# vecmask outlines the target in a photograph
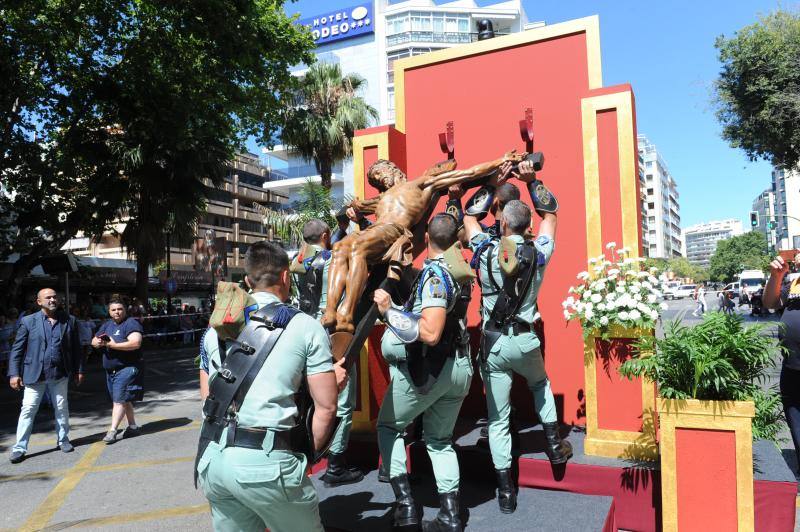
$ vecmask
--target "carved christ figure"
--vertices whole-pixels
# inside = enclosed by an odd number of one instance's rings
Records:
[[[499,159],[476,165],[468,169],[447,171],[434,175],[426,175],[408,182],[406,175],[392,162],[380,159],[369,167],[367,174],[368,182],[381,192],[378,197],[365,200],[354,200],[350,205],[358,214],[376,214],[376,222],[363,231],[352,233],[334,245],[328,280],[328,293],[326,310],[321,320],[323,325],[338,332],[354,332],[353,314],[366,284],[369,264],[389,262],[390,270],[412,264],[412,229],[421,219],[429,207],[435,193],[444,191],[452,185],[465,183],[482,178],[497,170],[505,162],[520,162],[526,154],[511,151]]]

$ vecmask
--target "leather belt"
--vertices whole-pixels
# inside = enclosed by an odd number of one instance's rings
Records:
[[[502,334],[509,336],[516,336],[525,333],[535,332],[534,331],[533,325],[528,323],[522,322],[513,322],[503,329]]]
[[[233,425],[228,425],[228,431],[235,430],[233,441],[228,446],[238,447],[250,449],[263,449],[263,443],[269,429],[259,428],[234,427]],[[271,450],[282,451],[292,451],[289,434],[289,431],[273,431],[273,444]]]

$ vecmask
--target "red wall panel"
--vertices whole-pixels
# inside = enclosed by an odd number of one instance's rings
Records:
[[[735,531],[738,527],[736,479],[736,458],[735,435],[734,431],[721,431],[678,428],[676,432],[676,463],[678,510],[678,529],[682,532],[707,532],[712,530]]]

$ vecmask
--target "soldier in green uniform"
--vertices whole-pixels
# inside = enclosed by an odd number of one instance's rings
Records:
[[[458,226],[454,217],[448,214],[438,214],[430,221],[427,234],[428,258],[412,290],[412,295],[401,310],[393,306],[389,293],[378,289],[373,297],[388,327],[382,339],[382,352],[390,367],[391,380],[378,415],[377,428],[379,445],[383,463],[388,465],[390,480],[396,499],[393,518],[395,528],[413,530],[420,526],[419,510],[412,496],[407,471],[403,431],[418,415],[422,414],[424,437],[435,475],[441,506],[436,518],[423,524],[423,530],[459,531],[463,529],[459,508],[459,470],[457,457],[452,445],[452,433],[459,410],[470,385],[472,370],[464,319],[466,305],[462,299],[462,290],[453,272],[459,260],[465,265],[459,251],[456,259],[444,253],[456,243]],[[468,298],[469,286],[464,288]]]
[[[305,378],[315,407],[312,425],[314,446],[322,449],[335,424],[337,386],[327,334],[317,320],[300,312],[291,318],[261,367],[235,413],[235,418],[228,422],[217,441],[211,441],[200,455],[197,468],[200,485],[211,506],[214,529],[218,531],[252,531],[268,529],[273,532],[322,531],[318,507],[318,496],[306,474],[307,462],[305,455],[295,450],[288,432],[295,426],[298,412],[295,396]],[[252,244],[245,257],[246,281],[257,303],[263,307],[280,303],[288,298],[290,289],[289,258],[280,247],[266,242]],[[220,373],[221,361],[219,348],[209,350],[209,385],[213,393],[216,378],[230,379],[230,374]]]
[[[303,238],[306,245],[292,262],[290,267],[297,290],[300,310],[318,320],[324,312],[327,298],[328,272],[331,259],[330,244],[330,228],[324,221],[317,219],[307,221],[303,228]],[[363,479],[363,473],[356,468],[348,467],[344,453],[347,449],[356,397],[357,365],[352,364],[344,389],[339,393],[337,415],[341,420],[333,437],[329,453],[327,471],[321,478],[328,487],[358,482]],[[337,374],[337,381],[342,380],[344,376],[339,374],[347,371],[342,367],[343,359],[334,365],[334,370]]]
[[[499,237],[493,237],[482,229],[475,217],[465,216],[464,225],[474,253],[472,266],[478,269],[482,295],[483,335],[481,349],[481,374],[484,381],[487,401],[489,443],[498,482],[498,500],[501,512],[510,513],[516,509],[516,489],[511,475],[510,392],[514,373],[522,374],[533,394],[536,408],[547,440],[546,453],[552,464],[565,463],[572,454],[571,445],[560,438],[554,398],[545,369],[538,338],[534,330],[534,322],[540,318],[537,307],[537,295],[542,283],[547,264],[554,250],[557,202],[550,192],[536,179],[532,163],[523,160],[514,176],[527,183],[536,211],[542,218],[538,235],[533,242],[525,239],[531,223],[531,209],[519,200],[509,201],[502,210]],[[506,266],[517,262],[517,256],[525,245],[532,259],[524,271],[531,274],[523,279],[523,272]],[[511,174],[511,165],[507,164],[500,168],[501,177]],[[504,304],[496,309],[500,298]]]

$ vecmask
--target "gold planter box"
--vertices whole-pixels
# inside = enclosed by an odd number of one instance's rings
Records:
[[[593,330],[586,336],[584,346],[585,391],[587,432],[585,442],[585,454],[597,456],[643,460],[655,460],[658,456],[658,447],[656,442],[655,385],[645,378],[630,381],[616,373],[618,366],[631,356],[631,344],[646,336],[652,336],[655,332],[650,329],[628,328],[617,325],[610,325],[606,341],[599,330]]]
[[[755,413],[754,403],[749,401],[721,401],[679,400],[659,398],[659,416],[660,422],[663,531],[670,532],[688,529],[754,531],[754,520],[752,437],[752,419]]]

